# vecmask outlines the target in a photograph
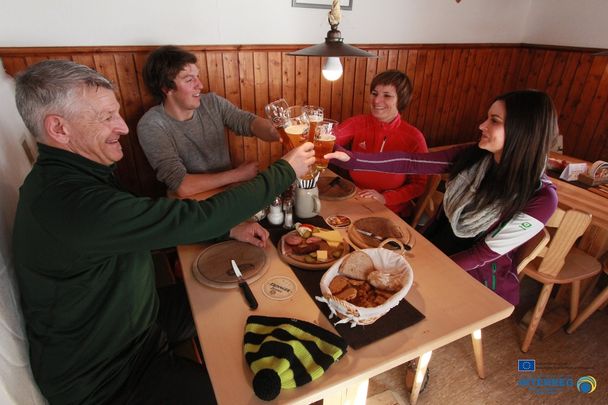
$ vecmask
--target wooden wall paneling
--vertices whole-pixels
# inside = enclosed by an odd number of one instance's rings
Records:
[[[564,154],[572,154],[577,142],[577,138],[581,134],[572,133],[568,130],[581,100],[580,98],[583,90],[585,81],[588,76],[591,66],[592,57],[589,55],[581,55],[575,74],[573,78],[567,98],[568,99],[563,108],[560,115],[560,126],[561,130],[564,135]]]
[[[387,70],[390,69],[397,69],[398,67],[399,50],[397,49],[390,49],[388,50],[387,61]]]
[[[253,74],[253,92],[254,108],[250,111],[261,117],[266,118],[264,107],[269,103],[268,68],[267,54],[262,52],[252,52]],[[279,144],[279,142],[266,142],[259,140],[257,142],[257,158],[261,170],[267,168],[269,164],[276,160],[272,155],[271,145],[274,143]]]
[[[525,76],[525,89],[532,89],[537,88],[537,84],[547,51],[543,49],[532,49],[530,57],[530,66]]]
[[[84,54],[76,54],[72,56],[72,60],[73,62],[88,66],[89,67],[95,69],[95,62],[92,54],[88,53]]]
[[[464,139],[476,142],[479,138],[479,131],[478,126],[483,121],[482,118],[486,116],[488,105],[484,97],[486,90],[488,72],[492,67],[489,61],[490,49],[485,48],[476,50],[476,64],[474,68],[472,79],[472,86],[466,104],[466,111],[461,124]]]
[[[53,58],[49,55],[50,56],[28,56],[25,58],[27,66],[30,66],[39,62]]]
[[[477,78],[477,95],[476,99],[477,111],[473,110],[469,119],[468,130],[464,130],[471,134],[473,140],[477,140],[480,132],[479,125],[487,118],[487,111],[490,105],[490,101],[495,95],[491,95],[491,85],[498,73],[498,64],[497,60],[499,53],[494,49],[483,49],[480,54],[482,62],[479,76]]]
[[[352,116],[363,114],[366,101],[367,94],[366,83],[366,79],[367,63],[372,59],[362,58],[356,58],[355,67],[355,75],[354,82],[353,97]]]
[[[282,56],[282,95],[287,101],[290,106],[297,105],[297,101],[295,97],[295,56],[291,56],[284,53]]]
[[[433,83],[433,78],[435,66],[435,49],[430,49],[428,53],[420,92],[419,105],[417,117],[414,125],[425,134],[428,130],[425,124],[427,108],[429,108],[429,101]]]
[[[224,51],[222,54],[222,59],[224,75],[225,98],[238,107],[241,108],[241,101],[239,72],[238,53],[233,51]],[[228,129],[230,150],[230,155],[234,164],[237,165],[245,161],[245,146],[244,137],[238,136],[232,131]]]
[[[335,120],[340,121],[340,117],[337,116],[332,110],[332,93],[333,83],[321,77],[320,82],[320,92],[319,105],[324,108],[324,116]],[[325,59],[323,58],[321,63],[325,63]]]
[[[207,63],[208,91],[213,92],[221,96],[226,98],[226,95],[224,79],[224,72],[222,56],[222,52],[216,51],[206,51]]]
[[[499,95],[503,93],[517,89],[517,82],[519,75],[519,61],[522,50],[521,48],[512,48],[507,72],[503,82],[501,83],[502,85],[496,95]]]
[[[556,60],[558,52],[554,50],[546,50],[545,53],[541,68],[536,81],[533,88],[540,89],[546,89],[548,85],[550,78],[551,73],[555,68]]]
[[[478,53],[478,49],[470,49],[467,53],[467,58],[466,63],[463,67],[462,86],[456,94],[456,98],[457,102],[456,107],[456,113],[453,118],[454,131],[449,134],[447,138],[449,140],[446,144],[452,144],[469,139],[469,135],[465,132],[462,124],[464,120],[463,118],[466,114],[466,110],[468,109],[467,100],[472,90],[473,74],[476,64],[476,60]]]
[[[337,80],[331,82],[331,111],[332,117],[337,117],[336,120],[340,122],[347,118],[342,116],[342,102],[344,82],[344,74]],[[341,62],[344,68],[344,59],[346,58],[341,58]]]
[[[593,156],[599,148],[594,150],[593,147],[599,147],[593,141],[594,137],[595,127],[600,119],[600,115],[603,111],[608,97],[608,72],[605,61],[601,58],[591,57],[592,63],[588,76],[585,80],[584,85],[576,111],[568,129],[568,132],[572,138],[576,140],[573,152],[574,155],[586,155]]]
[[[401,71],[405,73],[406,72],[407,64],[408,53],[407,49],[399,49],[398,55],[397,66],[396,68]]]
[[[462,65],[466,65],[466,51],[461,48],[457,48],[452,51],[452,54],[447,82],[445,83],[446,91],[441,115],[438,117],[436,129],[433,131],[431,143],[427,142],[429,146],[449,145],[449,134],[455,133],[453,118],[456,114],[458,97],[462,83]]]
[[[321,65],[322,58],[318,57],[309,57],[307,61],[308,63],[308,83],[307,100],[308,104],[317,106],[321,106],[320,101],[320,92],[321,80],[325,80],[322,78]]]
[[[299,56],[295,58],[295,105],[304,105],[309,104],[308,99],[308,61],[309,57]]]
[[[561,113],[565,106],[567,99],[580,58],[581,54],[577,52],[570,52],[565,66],[563,75],[562,75],[556,88],[556,92],[553,96],[553,100],[558,113],[560,117],[560,131],[562,134],[562,124]]]
[[[267,65],[268,73],[268,102],[272,102],[284,97],[282,90],[282,56],[281,52],[272,51],[267,53],[267,57],[268,61]],[[277,159],[283,155],[283,149],[282,144],[274,142],[270,144],[271,153],[271,157],[273,161]]]
[[[533,50],[533,49],[526,48],[521,50],[519,57],[518,66],[518,76],[516,82],[516,89],[525,89],[527,86],[527,80],[529,75]]]
[[[354,115],[353,111],[354,87],[356,86],[355,80],[356,68],[356,58],[352,57],[346,57],[344,60],[343,85],[341,112],[342,121]]]
[[[1,60],[5,70],[7,74],[13,77],[18,73],[23,70],[28,66],[24,57],[14,56],[7,56],[1,57],[0,55],[0,60]]]
[[[408,56],[407,74],[412,83],[412,96],[408,105],[405,111],[406,120],[412,125],[416,126],[417,109],[419,104],[420,92],[422,85],[422,78],[424,71],[424,64],[426,60],[426,55],[425,50],[412,50]]]
[[[373,59],[369,59],[366,61],[366,65],[365,82],[363,90],[364,94],[363,103],[363,114],[370,114],[369,96],[371,91],[371,83],[378,72],[377,68],[378,61],[378,57]],[[375,51],[371,53],[379,54]]]
[[[551,66],[547,75],[542,77],[539,81],[538,86],[546,91],[552,98],[555,104],[556,102],[555,95],[562,79],[566,65],[569,56],[569,52],[556,52],[556,55]]]
[[[165,194],[165,188],[161,184],[157,182],[154,172],[151,168],[139,143],[137,136],[137,124],[144,112],[140,89],[139,86],[133,53],[128,52],[115,54],[114,58],[116,66],[116,72],[118,80],[117,84],[120,90],[125,120],[129,127],[130,133],[125,137],[128,141],[130,154],[125,156],[135,163],[135,171],[139,184],[139,193],[141,194],[157,196]]]
[[[430,119],[430,125],[424,134],[426,138],[427,146],[431,144],[435,145],[438,137],[438,130],[442,119],[446,113],[445,109],[448,89],[449,89],[449,76],[452,65],[452,59],[455,52],[451,49],[443,49],[441,52],[440,59],[436,61],[437,71],[439,72],[439,76],[433,78],[436,88],[432,102],[434,109],[427,114],[427,120]]]
[[[124,158],[117,163],[117,168],[116,173],[122,184],[130,191],[136,194],[144,194],[145,190],[143,185],[137,175],[137,161],[134,156],[134,153],[131,146],[132,142],[131,138],[135,132],[135,128],[129,126],[129,135],[120,137],[120,142],[123,149]],[[115,84],[115,93],[127,124],[132,121],[131,117],[127,116],[124,100],[122,94],[116,70],[116,65],[113,53],[97,53],[93,55],[96,70]]]
[[[145,65],[148,55],[148,53],[136,52],[134,56],[135,67],[137,75],[137,79],[140,92],[140,96],[144,113],[152,107],[158,104],[158,102],[150,92],[147,88],[144,82],[143,77],[143,69]],[[207,91],[209,89],[204,87],[203,91]]]
[[[598,92],[594,101],[591,114],[585,122],[585,125],[581,131],[583,133],[588,133],[592,134],[587,149],[584,154],[589,161],[602,160],[608,161],[608,103],[606,94],[608,91],[608,57],[603,57],[604,71],[598,87]]]
[[[255,87],[255,71],[253,59],[253,52],[249,51],[238,52],[238,75],[240,86],[240,105],[243,110],[257,114],[256,108]],[[243,161],[255,161],[262,162],[260,167],[266,167],[269,163],[269,153],[264,154],[262,144],[267,144],[267,142],[260,140],[256,137],[243,136],[241,137],[243,145]]]
[[[379,57],[377,60],[376,72],[379,73],[386,71],[388,68],[388,61],[389,51],[386,49],[382,49],[377,52],[377,53]]]
[[[203,89],[203,93],[209,92],[210,90],[207,57],[207,53],[203,51],[191,51],[196,57],[197,60],[196,64],[199,70],[199,79],[201,82]]]

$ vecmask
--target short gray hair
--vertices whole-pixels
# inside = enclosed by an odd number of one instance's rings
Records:
[[[26,126],[35,138],[40,139],[44,134],[44,119],[49,114],[57,114],[67,116],[72,115],[79,110],[74,100],[78,91],[88,87],[100,87],[113,90],[113,85],[107,78],[87,66],[64,60],[45,60],[29,67],[16,76],[16,102],[17,108]]]

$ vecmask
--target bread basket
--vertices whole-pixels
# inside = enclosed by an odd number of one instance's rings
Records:
[[[396,268],[407,273],[406,281],[401,289],[395,293],[382,304],[375,307],[366,308],[357,306],[349,302],[336,297],[330,292],[329,285],[333,278],[339,274],[340,265],[349,255],[345,256],[333,264],[324,274],[321,279],[320,286],[322,297],[315,297],[318,301],[326,303],[331,311],[330,320],[335,315],[341,319],[334,324],[350,323],[352,328],[358,325],[368,325],[373,323],[388,312],[392,308],[396,306],[407,294],[413,283],[413,272],[411,266],[403,256],[392,251],[382,248],[375,248],[371,249],[362,249],[362,251],[369,255],[373,263],[376,270],[385,270],[394,272]]]

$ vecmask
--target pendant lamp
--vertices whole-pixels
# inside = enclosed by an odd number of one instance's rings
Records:
[[[327,80],[334,81],[341,77],[343,70],[339,57],[358,57],[377,58],[378,56],[374,54],[344,43],[341,36],[341,32],[337,29],[340,22],[341,16],[339,0],[333,0],[331,10],[328,16],[328,21],[331,28],[328,32],[324,43],[308,47],[288,54],[294,56],[302,56],[327,57],[322,69],[322,74]]]

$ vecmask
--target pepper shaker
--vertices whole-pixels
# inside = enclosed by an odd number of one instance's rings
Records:
[[[293,223],[293,200],[290,198],[288,198],[283,201],[284,220],[283,223],[283,228],[288,229],[292,229],[294,224]]]

